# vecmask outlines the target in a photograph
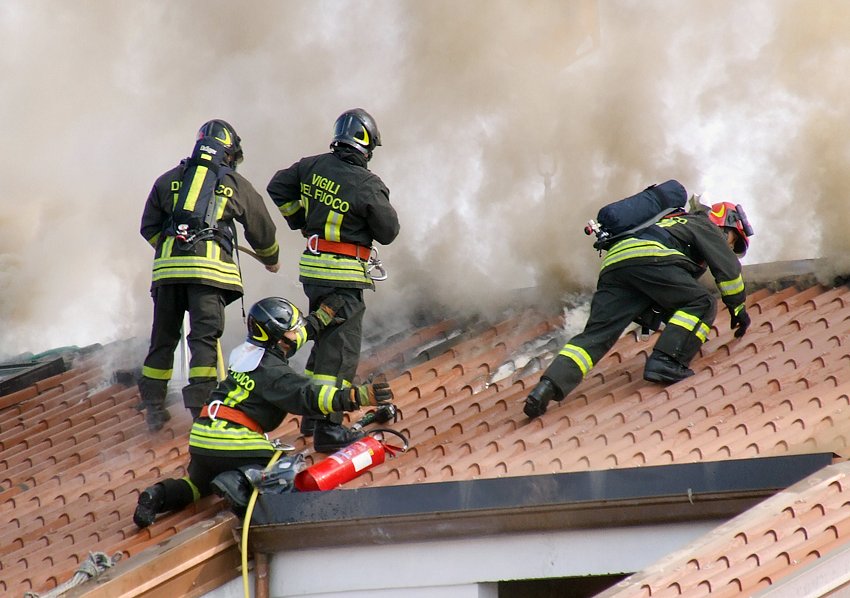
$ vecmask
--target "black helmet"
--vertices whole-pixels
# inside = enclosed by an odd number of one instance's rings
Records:
[[[334,126],[334,136],[331,144],[332,148],[339,144],[343,144],[354,148],[368,158],[370,158],[375,147],[381,145],[381,137],[374,119],[371,115],[364,110],[357,108],[345,112],[336,119]]]
[[[243,159],[243,151],[241,147],[241,140],[233,127],[224,120],[215,119],[204,123],[198,131],[197,140],[208,138],[215,141],[223,147],[226,155],[230,158],[230,164],[234,166],[240,163]]]
[[[303,320],[297,307],[288,300],[277,297],[268,297],[257,302],[249,310],[247,321],[248,334],[247,341],[252,344],[265,348],[274,348],[280,340],[285,339],[284,334],[292,329],[298,331],[297,338],[294,346],[287,340],[290,345],[290,350],[287,356],[291,356],[303,343],[306,339],[306,333]]]

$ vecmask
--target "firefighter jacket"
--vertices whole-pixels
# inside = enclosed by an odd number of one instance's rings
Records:
[[[365,159],[344,147],[325,154],[303,158],[288,168],[278,171],[270,181],[267,191],[292,230],[300,229],[310,244],[310,238],[353,244],[369,249],[375,241],[385,245],[391,243],[399,233],[398,215],[389,200],[389,191],[379,177],[368,170]],[[372,288],[374,283],[366,270],[367,264],[363,259],[326,252],[315,251],[308,248],[302,254],[299,267],[301,282],[322,286],[353,288]]]
[[[220,401],[224,406],[239,410],[258,425],[264,433],[271,432],[280,425],[288,413],[321,417],[333,412],[343,412],[344,394],[349,390],[341,390],[331,386],[318,385],[310,378],[296,372],[278,349],[266,349],[257,366],[250,371],[242,372],[230,369],[227,376],[210,395],[209,404],[214,411],[214,401]],[[193,424],[190,434],[190,453],[217,456],[263,456],[273,449],[272,444],[264,434],[221,418],[214,420],[207,417],[199,417]]]
[[[743,305],[746,297],[740,262],[728,245],[720,228],[709,221],[704,211],[693,213],[676,213],[664,218],[636,236],[624,239],[614,244],[605,255],[601,269],[605,271],[636,264],[668,264],[680,266],[697,278],[709,268],[720,292],[721,298],[726,306],[735,311]]]
[[[197,283],[224,289],[227,304],[238,298],[243,293],[241,275],[233,254],[237,244],[234,220],[242,224],[247,242],[256,252],[263,264],[272,265],[278,263],[279,249],[276,239],[276,227],[262,198],[246,178],[231,169],[219,180],[212,199],[215,203],[213,214],[217,230],[223,233],[216,238],[203,239],[186,248],[173,234],[172,217],[179,195],[187,160],[183,160],[181,164],[160,176],[155,182],[146,202],[141,221],[140,233],[155,249],[152,279],[152,289],[161,285],[181,283]]]

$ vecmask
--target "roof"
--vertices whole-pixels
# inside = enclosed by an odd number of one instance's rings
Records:
[[[494,324],[472,320],[443,320],[408,330],[364,353],[360,373],[385,372],[394,386],[401,419],[393,427],[409,436],[412,449],[351,481],[346,488],[374,488],[547,475],[831,452],[839,464],[847,457],[850,374],[850,288],[808,284],[755,291],[747,299],[754,324],[743,339],[734,339],[722,312],[693,366],[696,376],[667,388],[642,381],[642,366],[654,340],[641,341],[632,332],[624,336],[571,396],[531,422],[522,413],[523,399],[565,340],[561,310],[529,304]],[[110,363],[100,351],[78,356],[70,369],[0,398],[0,592],[44,592],[68,581],[91,553],[133,561],[173,543],[207,534],[209,543],[196,549],[225,556],[233,544],[226,534],[214,534],[234,521],[213,496],[182,512],[162,517],[152,527],[139,531],[131,521],[139,491],[161,477],[185,474],[188,414],[181,406],[171,405],[172,420],[160,433],[150,435],[137,409],[138,390],[114,383]],[[790,500],[784,517],[761,511],[728,523],[729,538],[698,544],[686,561],[635,574],[639,596],[661,587],[675,596],[676,588],[705,582],[692,572],[712,568],[712,589],[737,586],[746,592],[794,573],[803,563],[783,555],[826,554],[845,543],[850,525],[843,480],[822,487],[804,480],[807,511]],[[288,418],[274,436],[305,450],[295,417]],[[745,549],[739,535],[750,529],[760,536]],[[235,567],[228,565],[220,575],[236,577]],[[184,558],[187,567],[197,566],[197,559]],[[626,579],[622,592],[633,592]]]

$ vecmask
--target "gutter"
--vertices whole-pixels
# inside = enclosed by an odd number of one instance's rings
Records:
[[[621,469],[394,486],[259,496],[254,511],[249,535],[252,551],[270,554],[288,549],[388,544],[512,533],[652,524],[731,518],[833,462],[833,453],[813,454]]]

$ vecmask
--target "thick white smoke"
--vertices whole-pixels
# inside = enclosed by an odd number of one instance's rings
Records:
[[[826,256],[843,270],[849,217],[842,197],[849,144],[843,130],[848,118],[846,67],[850,32],[850,4],[783,0],[572,0],[465,0],[363,0],[289,1],[153,0],[130,4],[107,1],[8,0],[0,4],[3,133],[6,202],[0,221],[0,356],[147,335],[151,318],[148,292],[151,252],[137,232],[142,205],[155,177],[190,152],[196,128],[211,117],[228,119],[242,136],[246,158],[241,170],[263,194],[271,174],[302,156],[326,151],[333,119],[346,108],[364,107],[376,117],[384,140],[370,167],[386,181],[402,221],[402,233],[393,245],[379,249],[391,275],[367,300],[372,321],[402,318],[422,304],[486,311],[507,290],[536,285],[550,298],[594,283],[599,261],[581,227],[602,204],[672,177],[710,201],[734,200],[747,207],[756,230],[747,263]],[[273,276],[251,261],[243,262],[247,304],[267,294],[284,295],[304,304],[295,268],[302,240],[274,213],[283,250],[281,273]],[[242,336],[239,305],[228,310],[228,337]]]

